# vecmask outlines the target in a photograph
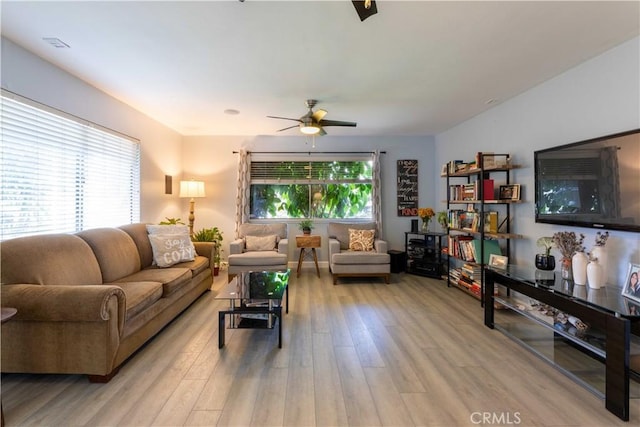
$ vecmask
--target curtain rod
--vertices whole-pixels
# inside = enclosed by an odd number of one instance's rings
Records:
[[[338,151],[334,151],[312,152],[303,152],[281,151],[271,151],[267,152],[253,151],[247,151],[250,155],[251,153],[258,154],[305,154],[305,153],[310,155],[313,154],[373,154],[376,153],[372,151],[360,152]],[[238,151],[233,151],[232,154],[238,154]],[[381,154],[386,154],[386,151],[380,151]]]

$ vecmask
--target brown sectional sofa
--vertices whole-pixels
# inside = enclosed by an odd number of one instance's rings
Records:
[[[194,242],[197,255],[193,261],[179,263],[167,268],[152,266],[153,255],[145,224],[133,224],[115,228],[102,228],[87,230],[74,234],[51,234],[12,239],[0,243],[1,306],[18,308],[16,316],[2,326],[1,372],[27,373],[87,374],[92,381],[109,381],[123,362],[200,296],[211,287],[213,242]]]

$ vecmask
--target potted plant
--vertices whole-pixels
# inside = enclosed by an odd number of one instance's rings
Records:
[[[185,225],[184,222],[182,222],[180,218],[170,218],[166,217],[165,220],[160,222],[159,225]]]
[[[299,224],[299,228],[305,235],[309,235],[314,227],[313,221],[310,219],[302,219]]]
[[[221,262],[221,255],[222,251],[221,245],[223,238],[222,233],[217,226],[210,228],[204,228],[194,233],[192,237],[192,241],[197,242],[212,242],[214,247],[213,255],[214,271],[214,276],[217,276],[219,273]]]
[[[448,215],[446,211],[439,211],[437,214],[437,222],[441,225],[442,229],[446,232],[448,224]]]
[[[550,255],[550,251],[554,245],[554,239],[551,237],[542,237],[537,240],[537,246],[544,248],[545,252],[542,254],[536,254],[535,263],[536,268],[543,270],[555,270],[555,259],[553,255]]]

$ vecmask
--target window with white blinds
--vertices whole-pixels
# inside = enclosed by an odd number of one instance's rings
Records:
[[[140,148],[138,142],[95,125],[39,105],[3,91],[1,101],[0,186],[2,190],[0,212],[2,226],[0,240],[23,236],[57,232],[68,233],[96,227],[117,226],[140,221]]]

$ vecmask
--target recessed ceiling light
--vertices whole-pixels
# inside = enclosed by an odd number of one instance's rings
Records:
[[[228,115],[238,115],[240,113],[239,110],[233,109],[228,109],[224,110],[224,113]]]
[[[51,45],[57,48],[70,48],[70,46],[58,38],[52,37],[43,37],[42,39]]]

